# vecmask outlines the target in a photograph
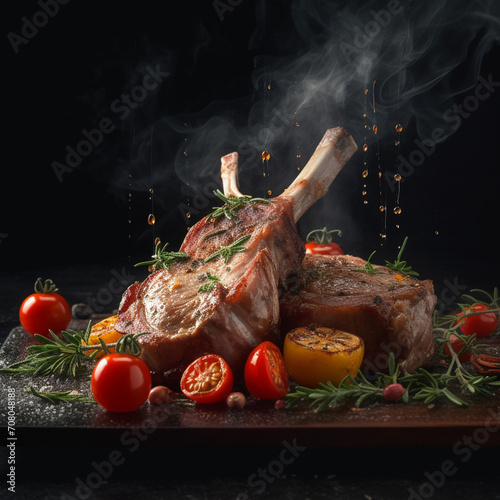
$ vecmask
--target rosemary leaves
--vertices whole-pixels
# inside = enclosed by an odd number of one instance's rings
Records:
[[[213,207],[214,211],[208,215],[208,219],[216,219],[224,215],[228,219],[232,219],[237,218],[237,211],[241,208],[251,203],[271,203],[271,200],[263,198],[253,198],[249,196],[235,197],[237,196],[226,196],[218,189],[213,192],[224,204],[220,207]]]

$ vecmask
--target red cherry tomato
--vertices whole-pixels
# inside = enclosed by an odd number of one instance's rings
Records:
[[[108,411],[121,413],[135,411],[145,402],[151,389],[151,375],[149,369],[144,361],[138,357],[127,354],[114,353],[105,356],[98,361],[93,371],[91,379],[91,389],[95,400]]]
[[[310,254],[333,255],[344,255],[342,248],[337,244],[332,242],[328,244],[321,244],[314,242],[309,242],[305,244],[306,253]]]
[[[289,388],[289,378],[282,353],[276,345],[269,341],[265,341],[259,345],[252,351],[247,360],[244,373],[245,383],[248,390],[251,394],[257,398],[270,400],[283,398],[288,392]]]
[[[306,238],[307,243],[305,245],[306,253],[310,254],[333,255],[342,255],[345,253],[340,246],[332,241],[332,234],[337,233],[340,237],[342,233],[340,230],[328,230],[325,226],[324,228],[311,231]]]
[[[208,354],[198,358],[189,365],[185,370],[181,379],[181,391],[188,397],[196,402],[205,404],[218,403],[225,400],[232,391],[234,381],[233,374],[229,366],[222,357],[214,354]]]
[[[475,333],[477,337],[484,337],[488,336],[496,330],[498,323],[498,319],[495,313],[491,312],[492,313],[486,313],[470,316],[463,319],[464,322],[460,325],[461,332],[469,336]],[[475,304],[471,307],[466,308],[466,313],[486,311],[490,309],[486,304]],[[460,313],[456,315],[460,317],[464,314]]]
[[[50,330],[57,334],[64,330],[68,327],[71,320],[71,310],[67,301],[59,294],[55,292],[57,289],[51,280],[47,280],[43,284],[40,277],[35,284],[35,292],[26,298],[22,303],[19,312],[20,321],[25,330],[32,335],[39,334],[51,339]]]
[[[465,342],[454,334],[450,334],[449,338],[449,342],[453,351],[457,354],[459,354],[458,359],[462,362],[466,362],[470,360],[471,356],[471,349],[469,349],[465,352],[461,354],[460,353],[465,346]],[[444,353],[451,357],[451,352],[449,348],[448,343],[445,343],[444,348]]]

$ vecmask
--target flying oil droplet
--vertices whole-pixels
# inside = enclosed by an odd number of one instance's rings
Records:
[[[397,207],[394,207],[393,212],[394,210],[394,214],[398,215],[401,214],[402,211],[400,207],[399,206],[395,206]]]
[[[367,191],[362,191],[362,195],[365,196],[367,195]]]
[[[379,208],[380,212],[384,212],[385,211],[385,207],[384,205],[380,205]]]
[[[368,148],[367,144],[364,144],[363,146],[363,150],[365,153],[368,149]]]
[[[154,225],[155,223],[155,216],[153,214],[149,214],[148,219],[148,224],[150,225]]]
[[[398,133],[402,132],[403,128],[401,124],[397,124],[395,127],[395,131]]]
[[[262,152],[262,159],[263,163],[264,161],[268,161],[270,158],[270,153],[266,150]]]
[[[396,147],[400,145],[400,141],[395,141],[394,145],[396,146]]]
[[[401,175],[397,173],[394,175],[394,179],[399,182],[400,180],[401,182]]]
[[[367,95],[369,91],[367,87],[364,92],[365,94],[366,95]]]
[[[378,129],[377,125],[374,125],[373,127],[373,131],[376,136],[376,133],[377,135]]]
[[[270,197],[272,195],[272,191],[270,190],[268,190],[267,193]]]
[[[369,203],[368,202],[367,200],[364,200],[364,203],[365,205]]]
[[[296,122],[295,125],[297,127],[299,127],[300,126],[298,122]]]
[[[368,170],[365,169],[362,174],[362,177],[365,178],[367,177],[369,173]]]
[[[436,230],[435,233],[436,236],[439,235],[439,231]]]
[[[301,158],[301,154],[297,154],[296,156],[297,158]]]
[[[188,212],[185,214],[188,219],[191,217],[191,213],[189,212]]]
[[[151,194],[155,193],[154,192],[154,191],[151,187],[149,190],[150,195]]]

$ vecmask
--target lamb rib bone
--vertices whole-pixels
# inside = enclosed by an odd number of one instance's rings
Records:
[[[351,135],[343,127],[338,127],[327,130],[324,136],[306,165],[288,188],[277,198],[288,197],[294,200],[293,215],[295,222],[317,201],[327,193],[329,187],[344,165],[357,150],[357,146]],[[234,152],[221,158],[221,176],[225,195],[239,197],[244,196],[240,191],[238,185],[238,153]]]
[[[299,269],[305,252],[303,243],[297,232],[295,222],[316,199],[323,195],[342,166],[356,150],[355,143],[343,129],[335,129],[327,132],[304,170],[285,192],[268,203],[257,201],[244,204],[231,216],[205,217],[191,227],[180,249],[190,257],[173,263],[168,269],[162,269],[151,274],[142,282],[133,283],[125,293],[120,304],[116,329],[122,333],[150,332],[139,339],[142,349],[141,357],[152,371],[162,373],[166,382],[175,379],[190,362],[205,353],[218,354],[226,360],[236,374],[241,375],[248,355],[255,346],[265,340],[280,341],[278,284]],[[237,185],[237,153],[222,158],[224,190],[231,196],[241,195]],[[230,256],[228,260],[209,257],[243,237],[247,237],[243,250]],[[211,275],[217,280],[206,290],[200,291]]]

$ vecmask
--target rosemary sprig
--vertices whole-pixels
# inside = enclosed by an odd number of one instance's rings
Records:
[[[215,252],[205,259],[204,262],[206,263],[215,259],[222,255],[225,263],[228,263],[231,258],[233,254],[245,251],[245,247],[242,245],[250,239],[251,235],[252,234],[248,234],[239,238],[229,245],[227,246],[221,246],[220,249]]]
[[[492,294],[484,290],[480,289],[471,289],[469,294],[463,294],[462,296],[467,302],[470,305],[478,304],[478,303],[486,305],[493,309],[500,309],[500,296],[498,287],[495,287]],[[485,300],[478,299],[478,298],[471,295],[473,293],[480,294],[484,296]]]
[[[377,251],[373,251],[370,255],[368,259],[362,268],[356,268],[352,270],[358,272],[363,272],[371,275],[376,274],[381,274],[382,272],[381,270],[377,269],[374,268],[370,261],[373,256],[376,252]]]
[[[31,394],[47,401],[54,404],[58,404],[62,402],[82,402],[95,403],[96,401],[92,398],[87,397],[79,394],[74,391],[50,392],[45,392],[39,391],[32,387],[30,387],[25,391]]]
[[[23,360],[16,362],[5,368],[0,369],[0,372],[17,374],[30,373],[44,376],[53,374],[76,377],[78,374],[86,372],[93,364],[91,363],[99,352],[108,352],[109,347],[116,347],[116,352],[129,353],[136,356],[140,354],[140,347],[136,339],[145,333],[123,335],[116,343],[108,344],[101,342],[101,346],[87,345],[91,331],[91,321],[84,332],[79,332],[68,330],[61,332],[60,337],[50,330],[52,338],[48,338],[37,334],[33,336],[41,343],[27,346],[28,355]],[[85,351],[94,351],[90,354],[86,354]]]
[[[213,207],[214,211],[206,217],[209,219],[216,219],[223,215],[230,220],[237,218],[237,211],[250,203],[271,203],[271,200],[263,198],[253,198],[249,196],[235,197],[237,196],[226,196],[218,189],[213,192],[224,204],[220,207]]]
[[[200,293],[210,293],[214,288],[217,282],[221,281],[220,280],[217,276],[213,275],[209,272],[207,272],[205,277],[209,280],[207,282],[200,286],[197,292]]]
[[[451,358],[447,371],[443,373],[431,373],[422,368],[412,374],[401,376],[399,366],[395,364],[394,356],[391,352],[389,359],[389,375],[379,373],[373,382],[368,381],[360,370],[355,378],[348,376],[336,387],[330,382],[321,385],[317,388],[310,388],[297,386],[294,392],[290,392],[285,398],[288,407],[308,403],[311,408],[321,410],[349,400],[354,400],[354,407],[358,408],[367,400],[384,399],[383,388],[392,383],[400,383],[406,390],[401,400],[405,403],[412,401],[422,401],[427,404],[439,399],[445,399],[461,407],[467,407],[468,403],[455,392],[450,389],[450,383],[455,382],[462,392],[487,397],[494,397],[494,391],[500,388],[500,381],[494,376],[473,375],[462,366],[458,356],[450,346]],[[449,334],[445,340],[449,342]]]
[[[420,276],[416,271],[412,270],[411,266],[407,266],[407,262],[401,260],[402,255],[408,241],[408,237],[405,238],[396,259],[394,263],[392,263],[386,260],[386,267],[394,271],[411,276]]]
[[[167,242],[161,249],[160,247],[160,243],[157,243],[155,247],[155,252],[152,256],[152,260],[136,263],[133,267],[137,267],[145,265],[150,266],[152,271],[157,271],[163,269],[169,269],[170,265],[174,262],[183,259],[189,258],[189,255],[183,252],[174,252],[166,251],[168,244]]]

